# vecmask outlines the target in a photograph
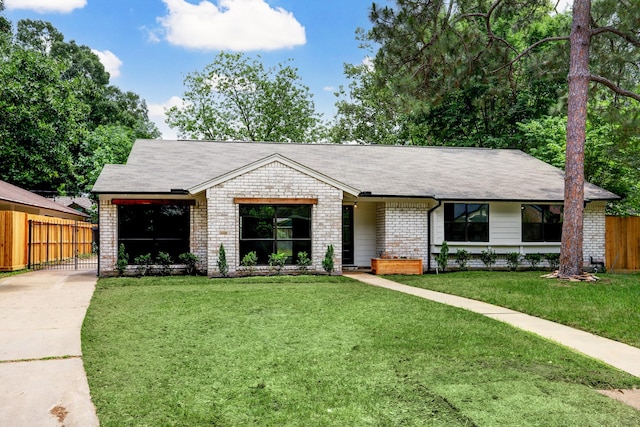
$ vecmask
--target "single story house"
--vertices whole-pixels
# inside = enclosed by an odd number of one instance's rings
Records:
[[[126,165],[106,165],[92,190],[99,195],[100,243],[100,275],[114,274],[119,244],[124,244],[131,261],[139,254],[168,252],[175,260],[180,253],[191,252],[199,257],[201,270],[216,276],[219,247],[224,244],[230,274],[237,272],[245,255],[253,250],[258,254],[258,265],[266,265],[270,253],[286,252],[289,268],[295,268],[297,253],[305,251],[312,260],[312,269],[321,270],[327,247],[333,245],[335,252],[335,271],[340,272],[345,268],[370,267],[372,259],[382,255],[423,260],[423,270],[433,269],[443,240],[447,242],[452,253],[461,247],[474,255],[489,248],[500,254],[517,251],[522,254],[559,252],[563,212],[564,176],[562,171],[518,150],[409,146],[139,140],[134,144]],[[586,265],[591,258],[605,259],[605,205],[618,196],[587,182],[585,186],[584,257]]]

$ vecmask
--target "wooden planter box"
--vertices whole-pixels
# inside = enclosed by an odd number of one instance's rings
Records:
[[[422,274],[423,272],[422,259],[385,258],[371,258],[371,265],[372,273],[377,275],[396,274]]]

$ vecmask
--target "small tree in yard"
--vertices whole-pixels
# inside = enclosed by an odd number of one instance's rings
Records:
[[[322,262],[323,269],[328,273],[329,273],[333,272],[334,266],[334,250],[333,245],[329,245],[325,254],[325,256]]]
[[[448,265],[448,261],[449,251],[448,245],[446,241],[443,241],[441,245],[440,253],[436,256],[436,261],[439,269],[444,272],[446,269]]]
[[[515,271],[518,267],[520,263],[521,256],[519,252],[511,252],[506,254],[506,261],[508,266],[510,270]]]
[[[469,260],[471,256],[468,251],[467,251],[463,249],[459,249],[456,251],[455,258],[456,262],[458,265],[460,270],[466,270],[466,267]]]
[[[220,273],[223,277],[226,277],[228,273],[228,266],[226,258],[226,253],[223,244],[221,244],[219,248],[218,260],[217,263],[218,269]]]
[[[298,251],[297,264],[298,268],[302,271],[305,272],[307,271],[309,266],[311,265],[312,261],[308,256],[308,253],[304,251],[300,251],[299,253]]]
[[[280,273],[286,262],[287,257],[286,253],[282,252],[274,253],[269,255],[268,263],[271,269],[275,270],[277,274],[281,274]]]
[[[119,247],[117,260],[115,265],[118,272],[119,276],[122,276],[127,267],[129,263],[129,256],[126,252],[126,250],[124,244],[120,244]]]
[[[244,256],[243,257],[241,261],[241,265],[249,271],[249,273],[250,277],[253,273],[258,260],[256,251],[251,251]]]
[[[496,263],[497,257],[496,252],[492,249],[489,248],[486,250],[481,251],[480,258],[481,260],[489,270],[492,270],[492,266]]]

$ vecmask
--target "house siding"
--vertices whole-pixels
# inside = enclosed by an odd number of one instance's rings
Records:
[[[490,202],[489,207],[489,219],[490,223],[489,236],[489,242],[448,242],[449,252],[451,256],[450,267],[457,267],[452,257],[458,249],[464,249],[477,256],[481,251],[491,248],[499,255],[495,267],[508,267],[504,255],[510,252],[518,252],[522,254],[535,253],[560,253],[560,242],[522,242],[521,219],[521,207],[525,202]],[[584,211],[583,259],[585,267],[591,266],[590,257],[602,261],[605,256],[605,202],[593,202],[588,204]],[[433,214],[434,228],[432,244],[433,245],[431,263],[435,265],[435,254],[439,253],[442,241],[444,241],[444,207],[440,206]],[[485,268],[484,264],[475,256],[466,265],[470,268]],[[544,261],[538,266],[548,266],[548,262]]]
[[[377,208],[375,203],[360,203],[354,210],[354,251],[355,255],[354,262],[356,266],[370,266],[370,259],[379,256],[376,252],[376,223],[377,219],[376,214]]]
[[[239,207],[234,202],[234,198],[311,198],[318,200],[312,209],[312,269],[322,270],[322,262],[328,245],[333,245],[335,256],[335,271],[341,272],[342,268],[341,256],[342,252],[342,191],[328,184],[281,163],[275,161],[230,180],[207,189],[208,245],[207,254],[208,273],[211,277],[219,272],[217,266],[220,244],[224,245],[230,274],[236,273],[240,265],[239,246]],[[286,269],[295,269],[295,266],[287,266]]]

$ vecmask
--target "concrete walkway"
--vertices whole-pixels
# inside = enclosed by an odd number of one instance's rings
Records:
[[[405,285],[366,273],[359,273],[345,272],[344,276],[372,285],[408,294],[475,312],[506,323],[554,341],[579,352],[599,360],[637,377],[640,377],[640,349],[635,347],[539,318],[501,307],[474,300]]]
[[[0,379],[0,426],[25,427],[40,426],[93,427],[99,424],[91,398],[81,356],[80,331],[97,280],[95,271],[48,270],[10,276],[0,280]]]

